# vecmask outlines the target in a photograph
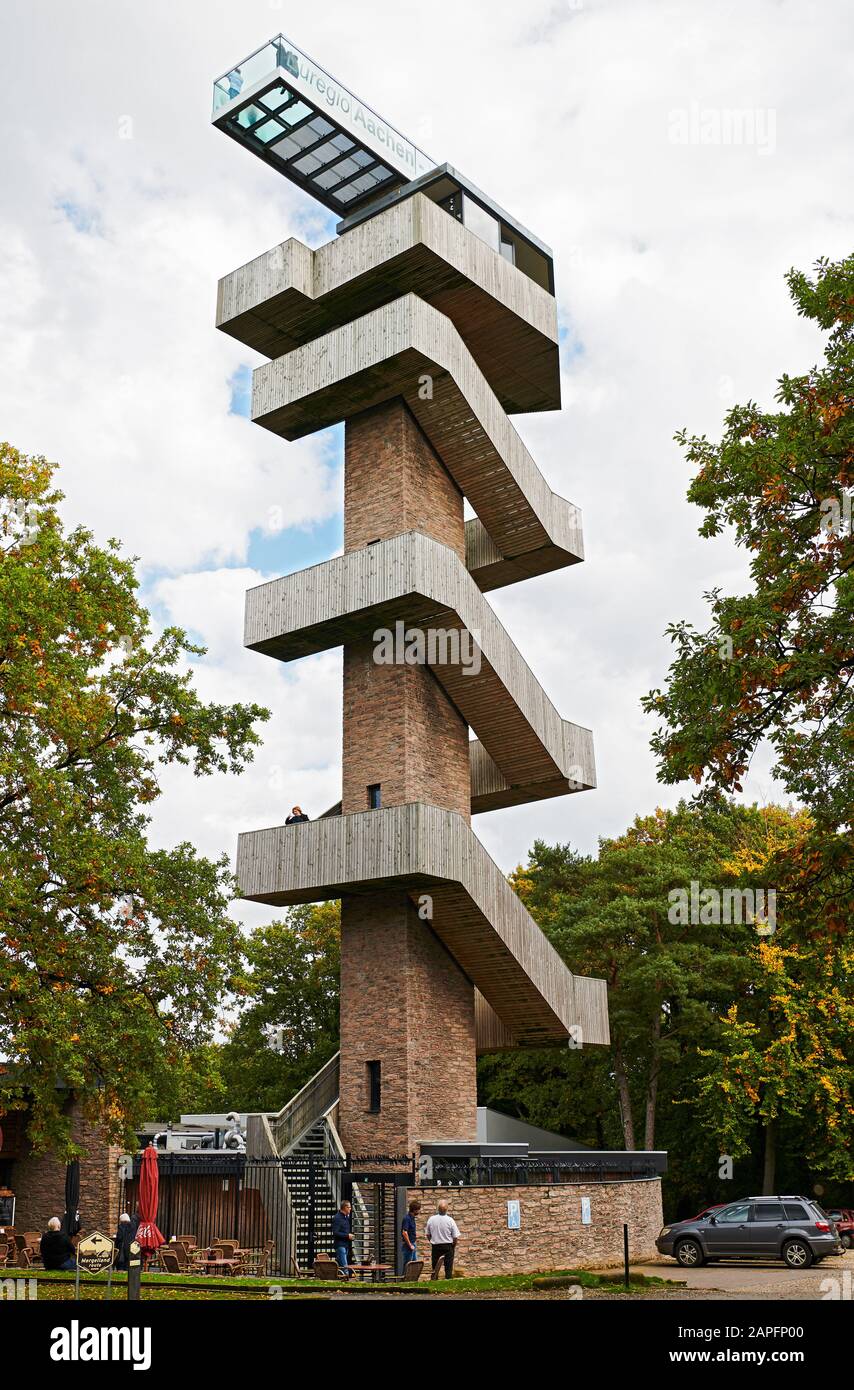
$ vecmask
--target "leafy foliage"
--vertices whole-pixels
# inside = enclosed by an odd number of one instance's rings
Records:
[[[851,490],[854,485],[854,420],[852,416],[854,349],[854,256],[837,263],[818,262],[814,279],[792,270],[787,279],[797,311],[828,332],[825,362],[803,376],[780,378],[777,395],[781,411],[764,413],[753,401],[729,411],[720,443],[682,433],[676,435],[696,473],[687,496],[707,513],[699,534],[712,537],[728,526],[750,558],[751,590],[742,595],[709,594],[713,625],[703,633],[681,621],[668,629],[677,651],[664,692],[652,691],[643,706],[664,719],[653,740],[663,780],[673,783],[687,777],[721,790],[738,790],[760,739],[769,738],[776,755],[775,772],[789,792],[809,807],[820,832],[850,830],[854,803],[854,542],[851,523]],[[850,861],[850,837],[835,847],[836,868]]]
[[[280,1109],[338,1049],[338,1010],[340,959],[340,904],[336,902],[294,907],[285,918],[254,931],[245,946],[247,967],[239,983],[246,1003],[232,1037],[222,1049],[220,1064],[225,1105],[239,1109]]]
[[[0,495],[4,500],[0,571],[0,960],[0,1106],[33,1105],[32,1139],[70,1151],[63,1107],[69,1091],[78,1095],[114,1138],[125,1137],[149,1107],[154,1090],[182,1072],[188,1051],[206,1039],[239,959],[239,935],[226,910],[235,890],[226,857],[211,863],[186,842],[168,851],[147,844],[148,807],[158,796],[157,765],[185,764],[198,776],[242,769],[259,740],[253,725],[268,714],[258,706],[206,704],[195,694],[189,662],[205,654],[175,627],[153,637],[148,614],[137,598],[134,566],[113,540],[101,548],[81,526],[66,534],[60,519],[52,465],[0,445]]]

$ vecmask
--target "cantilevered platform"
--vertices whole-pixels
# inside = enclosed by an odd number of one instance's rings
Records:
[[[455,813],[419,803],[241,834],[238,847],[237,874],[242,897],[278,906],[318,901],[400,885],[417,901],[426,891],[434,904],[430,924],[517,1043],[537,1046],[566,1040],[572,1028],[580,1028],[585,1045],[609,1042],[606,981],[572,975],[463,818]]]
[[[580,510],[564,500],[556,497],[556,502],[566,507],[566,531],[572,534],[566,545],[546,545],[510,558],[502,554],[478,518],[471,518],[465,522],[466,565],[475,582],[483,593],[563,568],[583,560],[583,540]]]
[[[436,307],[454,324],[506,413],[560,409],[560,382],[556,302],[549,292],[493,251],[482,239],[421,193],[383,212],[314,251],[296,239],[290,239],[221,279],[218,290],[217,327],[269,358],[278,357],[410,292]]]
[[[244,645],[285,662],[353,641],[371,638],[379,627],[393,631],[397,622],[427,630],[469,634],[473,645],[467,655],[477,659],[464,666],[450,646],[426,661],[499,770],[504,786],[496,785],[487,764],[478,769],[485,795],[502,796],[535,783],[549,784],[551,796],[595,786],[591,735],[563,721],[455,552],[420,532],[408,532],[247,591]],[[513,800],[496,800],[492,804],[513,804]]]
[[[286,439],[296,439],[348,418],[376,405],[402,396],[434,450],[478,516],[500,555],[514,558],[543,548],[561,552],[554,558],[565,565],[581,558],[576,549],[580,522],[577,509],[552,492],[455,327],[445,315],[415,295],[408,294],[254,370],[251,418]]]

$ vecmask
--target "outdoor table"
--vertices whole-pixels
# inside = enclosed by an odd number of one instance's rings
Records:
[[[366,1275],[371,1275],[371,1282],[377,1282],[385,1278],[386,1273],[393,1272],[393,1266],[386,1264],[356,1264],[348,1266],[348,1269],[356,1273],[362,1278]]]
[[[201,1269],[218,1273],[226,1274],[226,1268],[233,1272],[234,1268],[239,1264],[239,1260],[232,1258],[228,1258],[206,1257],[196,1257],[193,1263]]]

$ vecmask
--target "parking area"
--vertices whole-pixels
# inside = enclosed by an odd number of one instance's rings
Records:
[[[686,1285],[685,1292],[700,1291],[708,1295],[713,1292],[726,1297],[799,1299],[843,1298],[847,1301],[854,1299],[854,1251],[848,1249],[842,1257],[830,1257],[807,1270],[790,1270],[779,1261],[725,1261],[695,1269],[681,1269],[674,1260],[660,1258],[641,1264],[633,1264],[632,1269],[640,1273],[674,1280]]]

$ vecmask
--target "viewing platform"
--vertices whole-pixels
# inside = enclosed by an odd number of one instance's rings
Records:
[[[426,892],[432,902],[430,925],[518,1044],[534,1046],[567,1040],[572,1028],[580,1028],[585,1044],[608,1043],[606,981],[572,975],[464,819],[455,813],[418,802],[372,811],[243,833],[238,840],[237,874],[242,897],[276,906],[319,901],[401,885],[417,905]]]
[[[256,369],[253,374],[251,419],[284,438],[295,440],[385,402],[402,398],[430,444],[476,513],[500,554],[511,557],[549,546],[572,554],[579,528],[578,510],[553,493],[453,324],[446,315],[410,293]]]
[[[495,256],[487,243],[422,192],[389,208],[314,251],[293,237],[222,278],[218,287],[217,327],[270,359],[276,358],[410,292],[447,315],[476,361],[506,413],[560,409],[560,379],[556,301],[548,291],[501,256]]]
[[[564,792],[595,786],[592,737],[562,719],[454,550],[419,532],[410,532],[388,541],[381,541],[247,591],[243,642],[247,647],[286,662],[356,640],[371,639],[381,627],[394,633],[397,625],[459,635],[457,641],[436,642],[432,658],[427,650],[426,663],[472,728],[509,786],[562,782]]]

